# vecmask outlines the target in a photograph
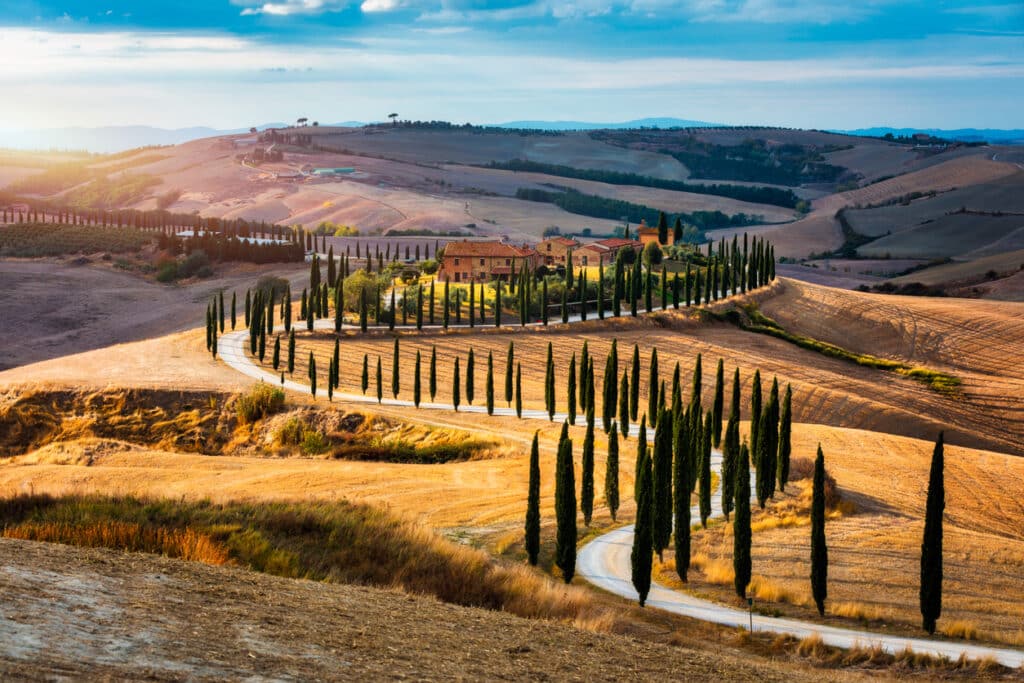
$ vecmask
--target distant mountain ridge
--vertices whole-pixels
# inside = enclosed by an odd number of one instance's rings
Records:
[[[76,127],[27,130],[0,130],[0,147],[23,149],[85,150],[100,153],[112,153],[134,148],[157,145],[173,145],[207,137],[248,133],[250,128],[221,129],[200,126],[175,129],[168,129],[139,125],[134,126]],[[614,123],[601,122],[524,120],[485,125],[490,127],[565,131],[576,130],[655,128],[726,127],[724,124],[668,117],[653,117]],[[897,136],[909,136],[919,132],[942,138],[970,142],[986,141],[997,144],[1024,144],[1024,129],[963,129],[949,130],[925,128],[904,128],[875,127],[850,130],[835,130],[833,132],[882,138],[887,132]],[[347,121],[339,123],[325,123],[324,126],[353,127],[363,126],[366,122]],[[255,126],[259,130],[290,125],[280,121]]]

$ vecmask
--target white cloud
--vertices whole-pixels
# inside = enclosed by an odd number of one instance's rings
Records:
[[[397,9],[403,5],[399,0],[364,0],[360,6],[361,10],[366,13],[387,12]]]
[[[339,1],[333,0],[286,0],[282,2],[269,2],[256,7],[250,7],[243,10],[240,14],[247,15],[265,14],[276,16],[285,16],[303,14],[317,14],[328,11],[338,11],[350,3],[346,0]]]

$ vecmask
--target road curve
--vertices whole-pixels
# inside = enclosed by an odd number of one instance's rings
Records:
[[[796,620],[763,616],[694,597],[686,593],[669,589],[653,582],[646,605],[692,618],[728,626],[751,628],[758,631],[792,635],[801,638],[816,634],[828,645],[847,649],[860,646],[878,647],[894,655],[909,648],[918,653],[957,659],[963,654],[972,659],[992,658],[1008,668],[1024,667],[1024,651],[920,638],[910,638],[835,627]],[[637,600],[638,595],[632,585],[630,555],[633,539],[633,525],[616,529],[593,540],[580,550],[577,561],[577,574],[594,585],[626,599]],[[279,375],[257,366],[245,352],[249,341],[247,329],[227,333],[218,338],[218,355],[231,367],[245,375],[301,393],[308,393],[310,387],[285,378],[283,385]],[[338,400],[375,404],[377,397],[359,394],[335,393]],[[550,421],[547,411],[523,409],[522,418]],[[452,404],[421,402],[420,409],[453,411]],[[391,406],[413,407],[413,401],[384,398],[380,404]],[[463,405],[458,412],[481,414],[487,412],[484,405]],[[713,517],[721,512],[720,486],[712,498]],[[721,474],[721,452],[712,454],[712,469]],[[504,416],[516,415],[514,409],[495,406],[494,414]],[[333,329],[333,321],[320,319],[315,326],[319,329]],[[699,510],[695,505],[691,512],[691,519],[699,520]],[[554,420],[560,422],[567,416],[563,413],[555,413]]]

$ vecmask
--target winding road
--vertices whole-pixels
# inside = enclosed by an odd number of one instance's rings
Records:
[[[653,582],[647,601],[648,606],[700,620],[728,626],[751,628],[756,631],[793,635],[799,639],[817,634],[825,644],[841,648],[878,647],[889,653],[896,654],[909,648],[917,653],[956,659],[963,655],[971,659],[991,658],[1005,666],[1015,668],[1024,667],[1024,651],[946,641],[881,634],[790,619],[763,616],[694,597],[686,593],[670,589]],[[577,561],[577,574],[595,586],[627,599],[638,600],[638,595],[632,585],[630,556],[633,539],[633,525],[613,530],[591,541],[580,550]],[[283,385],[279,375],[257,366],[247,354],[248,330],[243,329],[223,334],[218,340],[218,355],[231,367],[248,376],[304,394],[309,393],[309,386],[285,378]],[[334,396],[343,401],[376,404],[376,397],[359,394],[338,393]],[[523,409],[523,419],[550,420],[547,411]],[[453,411],[452,404],[421,402],[420,409]],[[385,398],[380,403],[388,406],[413,407],[413,401]],[[459,412],[486,414],[486,406],[465,406],[459,407]],[[720,451],[712,454],[712,468],[720,475],[722,457]],[[322,319],[315,322],[315,329],[333,329],[333,320]],[[720,488],[712,497],[712,511],[721,511]],[[494,415],[515,416],[515,409],[494,407]],[[690,517],[699,520],[699,509],[694,505]],[[565,414],[556,412],[554,421],[565,420]],[[413,325],[395,329],[416,329]],[[569,320],[580,320],[578,313]]]

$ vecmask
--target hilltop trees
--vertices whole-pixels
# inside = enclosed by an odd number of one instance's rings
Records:
[[[943,572],[943,514],[945,505],[944,484],[944,434],[940,432],[934,448],[930,470],[925,515],[925,522],[921,556],[920,605],[923,628],[930,634],[934,634],[937,619],[941,616]]]

